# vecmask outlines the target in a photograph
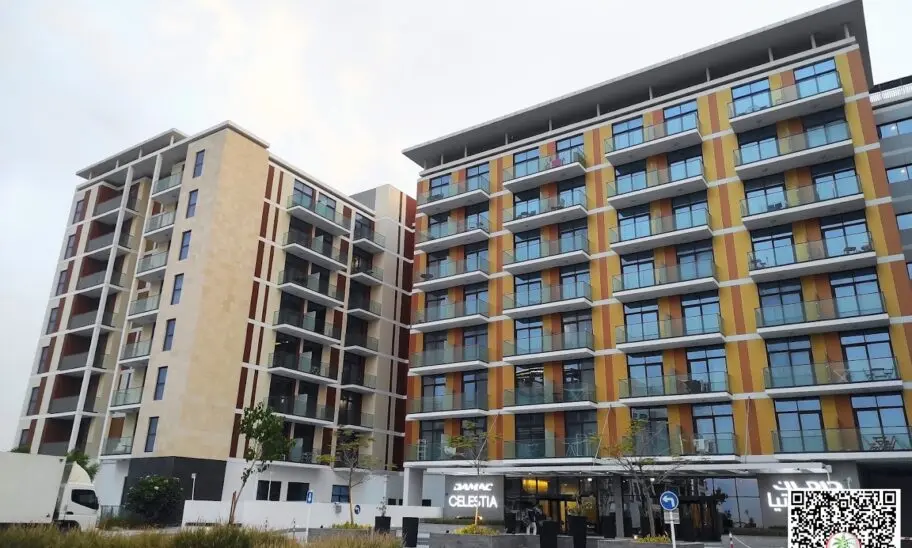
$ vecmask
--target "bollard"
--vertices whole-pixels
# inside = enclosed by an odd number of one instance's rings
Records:
[[[731,530],[729,533],[730,548],[732,548],[734,547],[733,540],[733,536]]]

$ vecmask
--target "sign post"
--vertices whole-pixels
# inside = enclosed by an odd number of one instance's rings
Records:
[[[672,548],[676,548],[676,537],[675,524],[680,523],[679,514],[677,510],[679,503],[679,498],[674,492],[668,491],[664,491],[659,498],[660,505],[665,511],[665,520],[669,525],[671,533],[671,538]]]
[[[312,491],[308,491],[306,497],[307,511],[307,515],[305,527],[305,542],[309,542],[309,530],[311,521],[312,505],[314,496]]]

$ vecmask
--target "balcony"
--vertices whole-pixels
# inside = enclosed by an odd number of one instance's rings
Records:
[[[374,321],[382,318],[381,311],[381,304],[377,301],[361,297],[351,297],[349,301],[349,307],[348,314],[366,321]]]
[[[555,196],[521,203],[503,210],[503,228],[514,233],[537,229],[542,227],[586,218],[588,214],[587,196],[584,188],[580,188],[565,196]]]
[[[800,302],[781,305],[761,307],[756,309],[757,333],[764,338],[787,337],[852,329],[864,329],[889,325],[889,319],[881,293],[868,293],[821,300]]]
[[[446,345],[442,348],[413,353],[410,359],[409,376],[432,375],[462,371],[476,370],[486,368],[488,364],[488,349],[486,345],[458,346]]]
[[[89,239],[86,244],[85,252],[88,257],[104,261],[108,260],[110,254],[110,250],[114,243],[114,231]],[[122,232],[118,240],[115,252],[117,256],[123,255],[134,248],[134,240],[128,233]]]
[[[351,280],[361,283],[368,286],[378,286],[382,284],[384,274],[382,269],[373,265],[357,264],[352,266]]]
[[[293,230],[285,234],[283,241],[283,250],[304,260],[315,263],[331,271],[338,271],[345,270],[348,260],[342,253],[339,247],[332,245],[332,238],[321,237],[313,238],[308,234],[299,231]]]
[[[555,313],[560,313],[588,309],[592,308],[591,295],[591,287],[588,283],[580,282],[562,284],[528,289],[521,293],[506,294],[503,298],[503,315],[516,319]]]
[[[489,222],[487,218],[475,218],[468,220],[451,221],[430,226],[427,231],[418,231],[415,248],[420,251],[430,252],[442,250],[457,246],[467,245],[488,240],[490,236]]]
[[[145,226],[144,235],[146,239],[157,242],[166,242],[171,239],[173,232],[176,215],[176,211],[167,211],[149,217]]]
[[[75,288],[76,293],[99,298],[105,285],[107,273],[105,269],[94,273],[84,275],[78,278]],[[129,285],[123,272],[113,271],[109,282],[109,286],[112,291],[118,291],[123,289]]]
[[[855,153],[847,123],[839,122],[776,140],[769,140],[743,146],[734,152],[735,169],[739,179],[746,180],[783,172],[787,170],[805,167],[851,156]]]
[[[865,198],[855,174],[829,182],[825,182],[788,189],[742,200],[740,205],[743,225],[748,229],[752,230],[859,210],[865,208]]]
[[[379,351],[379,341],[377,338],[368,336],[365,334],[346,334],[344,350],[348,353],[369,357],[376,355]]]
[[[67,456],[69,443],[68,441],[61,441],[59,442],[41,442],[39,446],[38,454],[44,455]]]
[[[678,447],[673,451],[685,457],[699,457],[703,458],[722,457],[734,458],[739,454],[736,435],[732,433],[717,432],[713,433],[684,433],[679,431],[672,436],[678,443]]]
[[[137,261],[136,270],[136,278],[143,281],[150,282],[160,281],[164,279],[168,256],[168,251],[165,250],[143,256]]]
[[[161,295],[160,294],[149,297],[135,300],[130,303],[127,316],[127,320],[131,322],[134,326],[141,325],[147,325],[155,322],[159,308]]]
[[[702,144],[702,137],[699,127],[698,115],[694,112],[677,119],[645,127],[636,132],[631,132],[606,139],[604,146],[606,159],[614,166],[620,165],[644,159],[648,157]]]
[[[83,335],[91,337],[96,325],[103,330],[109,331],[120,327],[122,317],[110,312],[104,312],[99,316],[99,310],[94,310],[84,313],[71,315],[67,323],[67,328],[70,333],[79,335]]]
[[[273,322],[273,328],[278,332],[320,344],[327,345],[335,345],[341,342],[341,328],[325,321],[318,323],[315,312],[305,313],[289,310],[278,310],[274,313]]]
[[[333,425],[334,413],[334,408],[309,403],[306,395],[300,395],[296,397],[288,396],[269,396],[266,400],[267,407],[287,421],[326,427]]]
[[[586,161],[584,152],[581,147],[578,147],[555,154],[538,158],[504,169],[502,174],[503,188],[515,194],[519,192],[539,187],[546,183],[557,182],[585,175]]]
[[[651,171],[645,171],[618,177],[612,182],[608,182],[606,186],[606,194],[608,203],[616,209],[625,208],[649,203],[655,201],[706,190],[707,184],[704,175],[702,159],[696,158],[683,164],[669,168]]]
[[[151,340],[147,340],[123,344],[120,360],[123,365],[137,366],[147,365],[151,349]]]
[[[544,438],[525,440],[507,440],[503,441],[504,451],[503,460],[571,459],[582,459],[586,463],[591,462],[598,456],[599,444],[598,440],[585,437],[569,438],[555,437],[552,433],[546,432]]]
[[[138,408],[141,402],[142,393],[143,387],[135,387],[137,388],[132,388],[117,390],[113,391],[110,407],[112,410],[116,407],[118,411],[122,411],[126,408]]]
[[[121,194],[95,205],[93,216],[96,221],[109,225],[113,225],[118,223],[118,219],[124,220],[128,220],[132,218],[136,215],[136,199],[129,196],[123,212],[122,219],[120,214],[121,212],[122,194]]]
[[[488,414],[487,394],[458,393],[409,399],[406,420],[429,420],[437,418],[454,418],[478,416],[483,416]]]
[[[505,390],[504,396],[503,412],[511,414],[585,410],[596,409],[595,391],[592,387],[579,384],[567,384],[560,386],[546,384],[544,385],[519,387],[515,390]]]
[[[554,240],[543,240],[524,242],[524,247],[514,249],[503,253],[504,264],[503,270],[513,275],[522,274],[586,262],[590,260],[590,247],[588,239],[580,235]]]
[[[347,371],[343,373],[340,389],[352,392],[356,392],[364,394],[371,394],[375,392],[377,387],[377,377],[372,375],[352,374]]]
[[[707,209],[697,209],[695,210],[683,210],[672,215],[648,219],[644,216],[636,219],[634,223],[625,225],[608,231],[611,249],[621,255],[654,249],[659,247],[674,246],[711,238],[712,234],[711,226],[713,221]]]
[[[789,458],[820,458],[815,454],[828,453],[851,453],[844,458],[851,459],[874,459],[895,457],[891,453],[912,450],[912,430],[906,426],[884,426],[880,427],[850,428],[812,430],[772,431],[774,453],[789,454]],[[828,458],[840,458],[833,455]],[[802,453],[801,457],[795,456]]]
[[[78,408],[79,395],[68,396],[51,398],[48,407],[48,414],[61,414],[76,413]],[[89,413],[95,413],[93,401],[87,397],[83,407],[82,412]]]
[[[835,361],[768,368],[764,369],[766,393],[771,397],[798,397],[837,394],[856,394],[889,391],[900,391],[904,383],[899,375],[895,358],[886,357],[863,360],[851,360],[847,362]]]
[[[277,352],[269,355],[268,364],[270,373],[284,377],[296,379],[322,385],[337,385],[337,368],[328,363],[315,361],[313,356],[309,354],[296,355],[292,353],[282,352]]]
[[[356,227],[352,243],[355,247],[374,254],[382,253],[385,248],[385,238],[382,234],[377,234],[374,230],[366,228],[360,228]]]
[[[675,374],[655,377],[620,379],[619,384],[619,401],[630,406],[667,405],[730,401],[732,397],[729,378],[728,374],[723,372],[711,372],[702,374]]]
[[[304,221],[336,236],[345,235],[349,233],[351,225],[351,217],[338,212],[334,208],[315,200],[311,197],[301,194],[294,194],[289,197],[286,210],[291,216]]]
[[[489,307],[487,301],[479,299],[470,301],[454,303],[428,307],[422,310],[418,310],[413,321],[412,328],[420,332],[427,332],[483,324],[487,323]]]
[[[454,287],[489,281],[489,263],[486,256],[482,258],[474,257],[467,260],[456,261],[448,260],[429,265],[423,272],[416,272],[414,279],[413,289],[427,292]]]
[[[729,120],[733,130],[738,133],[774,124],[783,120],[801,117],[844,105],[845,98],[837,72],[820,75],[814,79],[804,81],[799,85],[791,85],[769,90],[764,94],[754,94],[736,100],[728,104]]]
[[[411,462],[444,462],[448,464],[454,461],[472,461],[477,454],[483,460],[487,460],[487,449],[484,445],[475,450],[465,451],[452,446],[446,440],[434,441],[424,439],[420,439],[417,443],[409,445],[406,449],[406,455],[405,460]]]
[[[573,332],[546,334],[541,336],[515,341],[503,341],[503,360],[512,365],[520,365],[587,358],[594,357],[594,349],[593,334],[587,331],[579,332]]]
[[[298,270],[290,269],[279,272],[277,280],[279,289],[284,292],[330,308],[341,307],[344,303],[344,292],[334,285],[330,284],[328,278],[321,277],[318,273],[308,275]]]
[[[620,326],[616,329],[616,348],[622,352],[631,353],[655,351],[676,348],[713,345],[725,343],[722,331],[722,320],[720,315],[704,315],[702,316],[690,316],[683,318],[669,318],[655,322],[650,322]]]
[[[152,199],[163,204],[177,203],[179,197],[182,173],[177,173],[167,177],[158,179],[153,185],[151,196]]]
[[[751,278],[758,282],[777,280],[856,269],[875,265],[877,261],[876,253],[873,248],[873,240],[870,233],[856,233],[848,236],[832,237],[828,239],[797,243],[766,249],[757,250],[748,253],[749,271]]]
[[[342,411],[339,415],[338,420],[339,429],[358,431],[371,431],[374,427],[374,417],[372,414],[351,412]]]
[[[695,262],[690,262],[612,276],[613,296],[623,303],[632,302],[676,295],[683,295],[718,289],[719,285],[717,278],[715,264],[707,260]]]
[[[131,455],[133,444],[133,437],[121,437],[111,438],[109,437],[104,443],[101,452],[102,456],[116,456]]]
[[[419,193],[417,199],[417,212],[431,215],[490,201],[490,188],[488,175],[484,174],[465,181],[451,183],[443,187],[438,187]]]
[[[319,454],[314,453],[312,445],[305,448],[304,440],[300,438],[294,438],[292,447],[288,454],[279,462],[274,464],[281,464],[281,462],[308,465],[326,466],[328,463],[322,460]]]
[[[86,352],[81,353],[62,355],[59,360],[57,368],[57,372],[64,372],[74,370],[81,370],[75,373],[81,376],[83,373],[82,369],[88,367],[98,370],[112,369],[114,364],[113,357],[108,355],[97,354],[95,359],[90,365],[89,360],[90,353]]]

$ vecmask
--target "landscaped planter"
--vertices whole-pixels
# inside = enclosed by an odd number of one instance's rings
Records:
[[[391,526],[391,516],[376,516],[375,518],[374,531],[381,533],[389,533]]]
[[[518,534],[514,535],[507,534],[489,535],[470,535],[430,533],[428,545],[429,548],[539,548],[539,537],[535,535]]]
[[[309,540],[317,540],[330,537],[349,536],[369,536],[375,533],[369,529],[353,529],[331,528],[311,528],[309,531]]]
[[[598,548],[671,548],[671,543],[640,543],[628,538],[616,539],[608,539],[600,538],[598,541]],[[677,541],[676,545],[680,548],[704,548],[703,543]]]

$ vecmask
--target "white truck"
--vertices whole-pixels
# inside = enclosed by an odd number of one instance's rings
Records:
[[[99,506],[92,480],[83,468],[75,464],[67,464],[64,457],[6,452],[0,452],[0,526],[36,524],[56,524],[63,529],[91,529],[95,527],[98,517]]]

